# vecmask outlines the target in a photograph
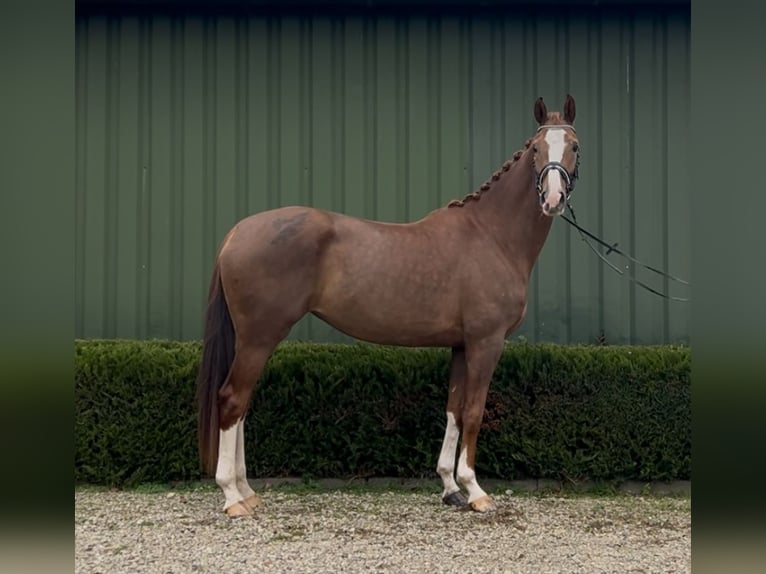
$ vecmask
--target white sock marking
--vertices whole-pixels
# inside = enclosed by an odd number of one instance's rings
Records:
[[[468,492],[468,502],[470,503],[485,496],[487,496],[485,491],[478,485],[474,470],[468,467],[467,462],[467,450],[465,446],[462,449],[458,463],[458,479],[463,486],[465,486]]]
[[[454,478],[455,462],[455,458],[459,434],[454,415],[447,411],[447,422],[442,447],[438,461],[437,471],[443,481],[444,487],[442,498],[459,490],[459,488]]]
[[[224,510],[243,499],[236,485],[236,454],[238,427],[239,423],[234,425],[225,431],[219,431],[219,450],[217,467],[216,472],[216,482],[223,491],[225,497]]]
[[[549,162],[561,162],[564,152],[566,144],[563,129],[550,129],[546,132],[545,139],[549,147],[548,156]],[[559,204],[563,197],[564,191],[564,187],[561,175],[556,169],[547,172],[547,189],[548,193],[546,202],[552,210]]]

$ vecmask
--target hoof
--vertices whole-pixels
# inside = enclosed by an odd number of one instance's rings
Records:
[[[257,494],[253,494],[253,495],[244,500],[242,503],[253,511],[259,508],[262,504],[262,500]]]
[[[468,502],[462,492],[458,490],[442,498],[443,503],[446,505],[460,507],[464,507],[468,505]]]
[[[488,496],[484,496],[470,503],[472,510],[483,513],[492,512],[496,510],[497,508],[493,500]]]
[[[247,505],[243,502],[238,502],[226,508],[225,512],[229,518],[235,518],[245,516],[249,516],[254,514],[253,510]]]

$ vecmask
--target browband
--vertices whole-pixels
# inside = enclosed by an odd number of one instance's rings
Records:
[[[545,124],[540,126],[539,126],[537,130],[535,131],[539,131],[543,129],[552,129],[556,128],[563,129],[567,128],[572,130],[572,131],[576,133],[576,132],[575,128],[571,125],[567,124]]]

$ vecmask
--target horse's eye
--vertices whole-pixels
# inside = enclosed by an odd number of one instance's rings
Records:
[[[579,146],[576,142],[572,144],[572,148],[573,152],[577,153],[579,150]]]
[[[537,145],[533,145],[532,148],[534,153],[537,153],[538,152],[538,148]]]

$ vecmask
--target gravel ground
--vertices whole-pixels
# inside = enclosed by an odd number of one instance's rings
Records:
[[[256,516],[230,520],[221,513],[222,496],[210,488],[162,493],[75,491],[75,573],[296,573],[375,572],[414,573],[457,572],[461,574],[496,573],[683,573],[691,571],[691,497],[513,495],[509,492],[494,496],[499,508],[494,514],[482,515],[441,505],[438,495],[400,491],[362,492],[345,491],[297,492],[274,490],[260,491],[265,504]]]

